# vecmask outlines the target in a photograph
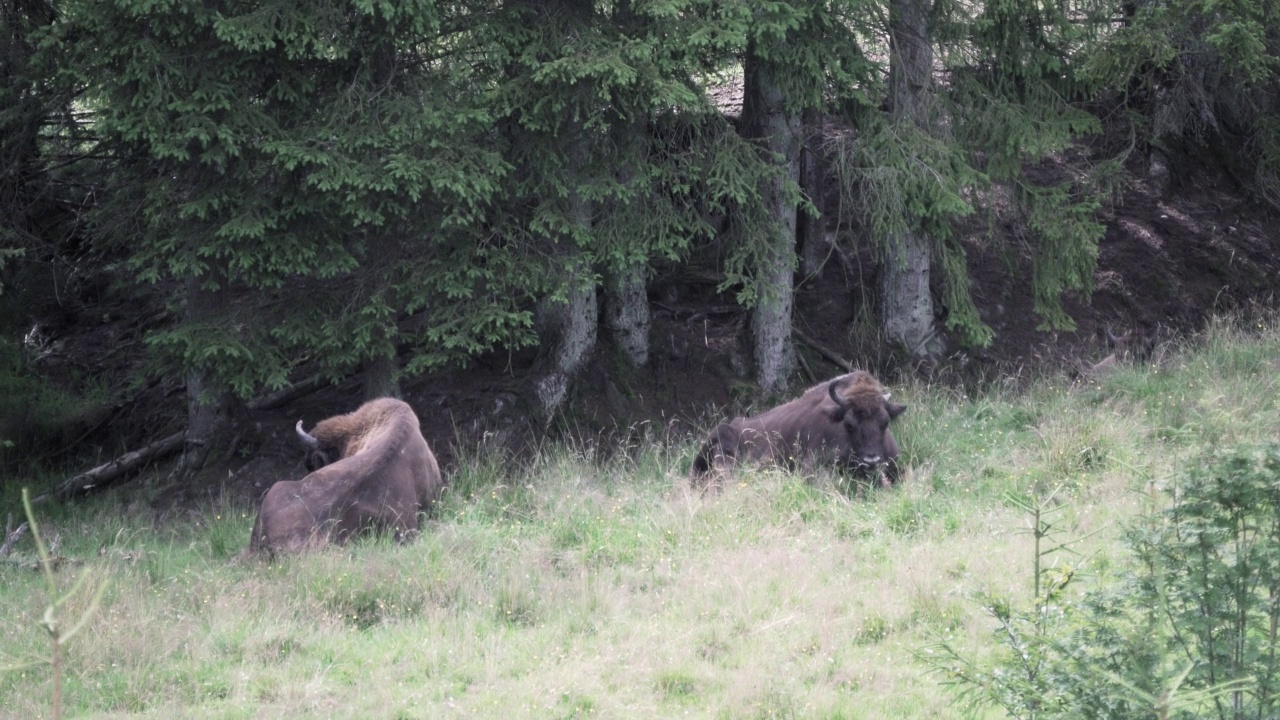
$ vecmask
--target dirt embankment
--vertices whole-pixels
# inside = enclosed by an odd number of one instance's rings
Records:
[[[874,370],[891,383],[904,373],[927,372],[942,382],[971,381],[1048,368],[1066,370],[1105,356],[1104,331],[1139,329],[1161,340],[1196,331],[1211,314],[1271,303],[1280,273],[1280,236],[1270,231],[1275,220],[1266,209],[1250,201],[1224,172],[1188,162],[1174,173],[1183,180],[1171,186],[1148,178],[1145,167],[1131,173],[1120,201],[1103,211],[1107,232],[1100,244],[1092,298],[1066,297],[1065,307],[1078,326],[1074,332],[1044,333],[1033,310],[1031,242],[1015,219],[998,218],[991,233],[985,219],[962,235],[981,316],[997,333],[991,347],[967,350],[951,343],[952,354],[938,367],[924,369],[898,365],[877,340],[874,301],[877,271],[866,241],[847,229],[828,228],[835,243],[820,274],[797,279],[796,320],[805,382],[838,374],[835,356]],[[625,371],[604,340],[572,393],[560,427],[595,436],[609,432],[610,442],[645,436],[665,437],[700,431],[719,409],[751,401],[747,315],[729,295],[716,293],[713,269],[695,265],[659,268],[649,291],[653,316],[651,361],[642,371]],[[519,388],[533,357],[528,353],[478,358],[470,367],[413,379],[404,385],[404,397],[417,409],[426,435],[446,471],[455,464],[460,446],[521,446],[543,435],[523,414]],[[230,455],[206,471],[204,481],[170,489],[154,501],[170,509],[224,491],[251,503],[275,480],[302,474],[301,454],[293,448],[293,424],[301,418],[307,425],[360,404],[358,381],[324,388],[281,407],[246,413],[236,419],[236,443]],[[147,328],[166,322],[164,313],[130,302],[105,302],[100,288],[85,293],[70,311],[65,296],[32,323],[39,332],[38,368],[57,381],[85,383],[85,378],[137,368],[145,355],[141,339]],[[182,429],[186,404],[175,379],[130,392],[133,402],[114,405],[86,421],[76,441],[95,445],[104,460],[145,441]]]

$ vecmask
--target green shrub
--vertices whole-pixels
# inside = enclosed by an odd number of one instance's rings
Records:
[[[1165,489],[1169,505],[1137,522],[1125,536],[1134,561],[1085,596],[1069,599],[1064,589],[1078,568],[1037,564],[1037,596],[1033,610],[1019,610],[1005,599],[988,598],[984,607],[996,621],[1002,651],[989,666],[965,657],[945,642],[932,647],[928,660],[945,674],[966,702],[1001,707],[1014,718],[1176,718],[1209,717],[1234,720],[1276,717],[1280,709],[1280,662],[1277,630],[1280,626],[1280,443],[1231,447],[1206,453]],[[1033,525],[1042,536],[1052,527],[1037,516]]]

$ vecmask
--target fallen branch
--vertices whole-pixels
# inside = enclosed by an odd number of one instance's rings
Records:
[[[321,375],[317,375],[288,387],[252,400],[245,405],[251,410],[259,410],[270,409],[317,390],[327,382],[327,378]]]
[[[671,306],[661,302],[653,301],[652,306],[669,314],[678,321],[683,314],[686,320],[694,320],[705,316],[730,315],[744,312],[745,308],[740,305],[701,306],[684,308]]]
[[[818,380],[810,366],[808,361],[803,353],[797,353],[796,357],[801,370],[807,379],[809,384],[814,384],[818,382]]]
[[[795,336],[818,353],[847,372],[852,372],[854,368],[851,362],[844,359],[832,350],[823,345],[808,335],[798,328],[792,328]]]
[[[9,557],[0,557],[0,562],[5,567],[11,567],[24,570],[39,571],[46,569],[40,558],[21,555],[16,555]],[[60,555],[51,555],[48,559],[47,570],[56,571],[65,566],[79,566],[84,564],[86,560]]]
[[[28,523],[24,521],[15,529],[12,528],[12,513],[8,517],[6,525],[6,538],[2,546],[0,544],[0,557],[7,557],[11,555],[13,547],[17,540],[25,533],[28,528]]]
[[[96,467],[61,482],[56,486],[53,494],[62,499],[86,493],[98,487],[109,484],[150,462],[164,457],[181,449],[184,444],[185,430],[174,433],[137,450],[131,451],[109,462]]]
[[[168,456],[183,448],[186,430],[172,434],[59,483],[53,492],[56,497],[63,499],[83,494],[110,484],[147,464]],[[251,410],[270,409],[313,391],[325,384],[326,379],[321,376],[315,376],[290,387],[254,399],[245,405]],[[46,499],[48,494],[36,498],[36,503]]]

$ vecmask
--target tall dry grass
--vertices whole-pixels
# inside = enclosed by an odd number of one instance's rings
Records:
[[[918,654],[940,637],[979,656],[993,649],[992,624],[979,610],[979,593],[1030,603],[1032,540],[1015,498],[1056,489],[1063,505],[1056,517],[1059,532],[1080,538],[1094,568],[1123,560],[1115,541],[1122,524],[1152,502],[1149,488],[1171,476],[1182,461],[1216,442],[1274,436],[1280,416],[1274,388],[1280,340],[1275,328],[1222,321],[1187,343],[1163,348],[1157,365],[1119,369],[1082,387],[1049,376],[1022,390],[992,388],[974,396],[921,385],[894,389],[911,407],[897,427],[908,470],[899,488],[856,495],[830,476],[805,478],[774,470],[747,471],[713,496],[692,492],[683,476],[697,439],[654,437],[603,463],[589,441],[546,449],[531,463],[516,465],[479,447],[463,458],[449,492],[419,541],[406,546],[370,541],[264,564],[235,561],[252,522],[252,508],[211,507],[199,529],[158,531],[110,498],[52,513],[64,554],[113,579],[90,626],[65,649],[67,714],[79,717],[639,718],[957,718],[965,715]],[[10,563],[0,566],[0,652],[13,657],[40,646],[40,575]],[[0,675],[0,717],[48,717],[49,673],[29,669]]]

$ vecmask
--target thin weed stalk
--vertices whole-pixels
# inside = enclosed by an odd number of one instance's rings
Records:
[[[49,636],[51,644],[50,655],[46,658],[36,658],[8,669],[16,669],[46,663],[50,666],[52,675],[52,717],[56,720],[62,718],[64,653],[65,646],[87,623],[97,610],[107,585],[107,579],[99,583],[86,608],[72,624],[64,629],[63,619],[59,615],[59,610],[68,600],[76,596],[89,578],[89,573],[82,573],[66,593],[59,595],[54,569],[58,563],[41,534],[31,503],[29,489],[22,488],[22,501],[33,540],[37,549],[39,567],[45,580],[48,603],[42,616],[41,625]]]

